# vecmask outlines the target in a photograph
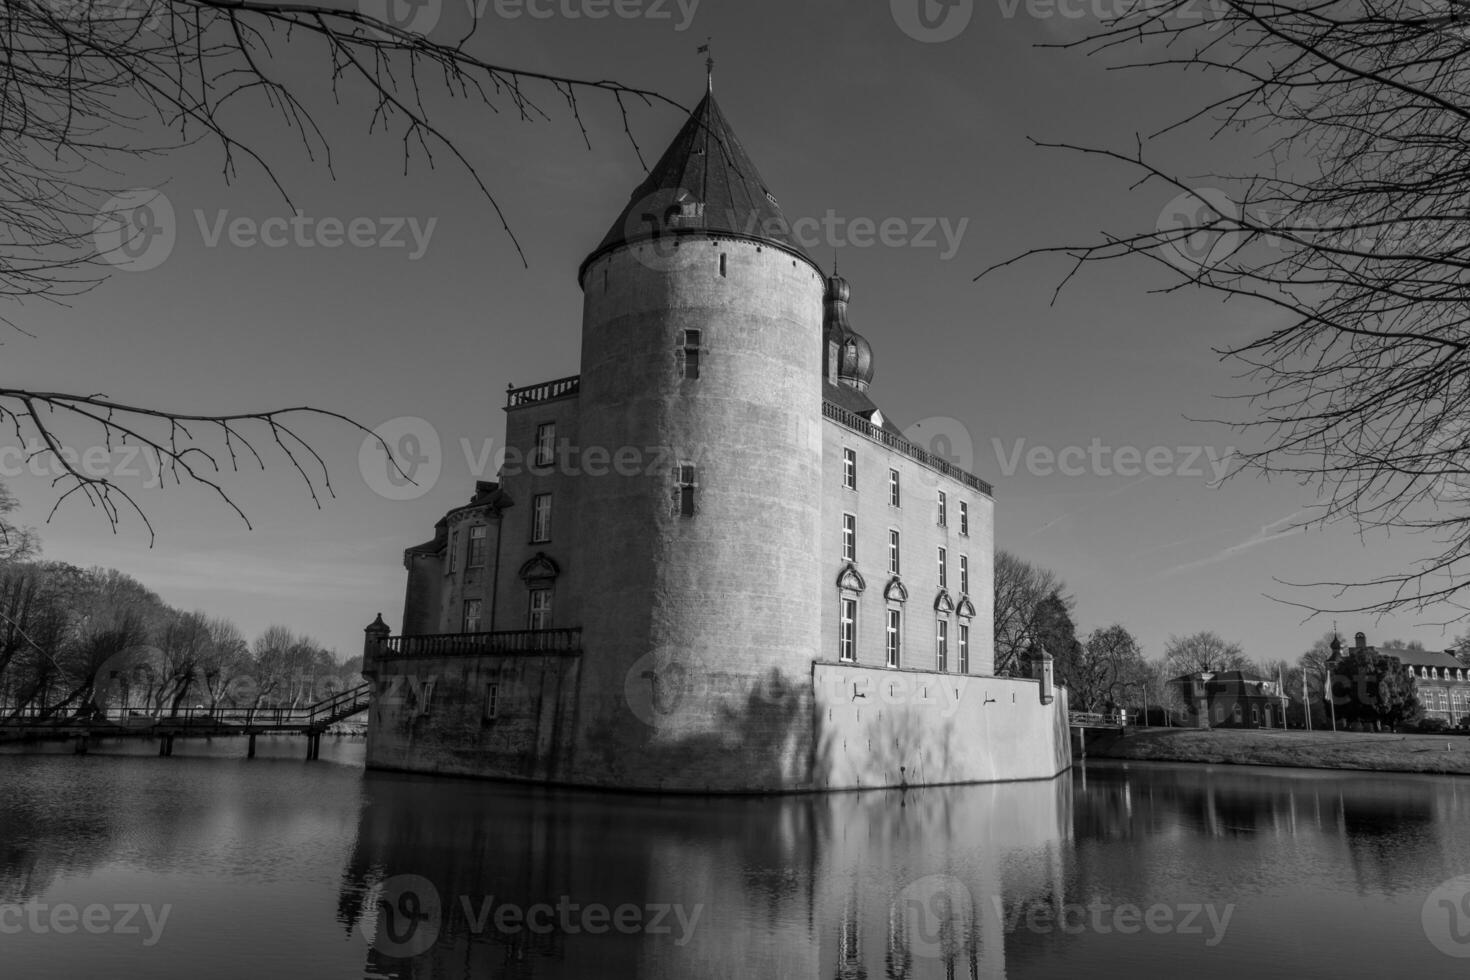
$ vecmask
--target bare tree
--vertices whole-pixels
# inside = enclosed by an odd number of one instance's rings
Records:
[[[1068,672],[1067,682],[1070,705],[1081,711],[1096,711],[1112,704],[1121,703],[1131,689],[1135,690],[1148,683],[1148,666],[1143,659],[1139,645],[1131,633],[1119,623],[1095,630],[1088,637]]]
[[[33,556],[37,550],[38,542],[33,532],[11,523],[10,515],[19,507],[14,497],[5,485],[0,484],[0,564],[11,562],[23,561]]]
[[[1008,551],[996,550],[994,565],[994,639],[996,672],[1014,671],[1019,668],[1021,655],[1027,650],[1035,638],[1038,625],[1037,610],[1048,597],[1057,597],[1065,606],[1070,606],[1071,598],[1065,594],[1065,585],[1054,572],[1023,560]]]
[[[209,657],[212,637],[207,614],[198,611],[186,613],[170,609],[157,632],[157,662],[159,685],[155,695],[154,706],[157,714],[177,714],[185,699],[200,680],[204,664]]]
[[[1164,654],[1164,664],[1171,677],[1202,672],[1216,672],[1234,670],[1250,670],[1254,666],[1238,644],[1226,641],[1213,632],[1204,631],[1182,637],[1171,635],[1166,644]]]
[[[440,42],[349,6],[262,0],[8,0],[0,6],[0,227],[7,229],[0,253],[0,299],[61,301],[95,285],[114,261],[152,233],[147,205],[121,213],[107,206],[114,190],[107,181],[134,160],[205,140],[221,150],[223,175],[233,180],[246,165],[267,177],[290,206],[289,192],[277,175],[279,160],[244,136],[251,106],[267,110],[306,158],[333,169],[335,158],[315,114],[357,109],[370,132],[392,133],[400,141],[405,167],[449,161],[460,169],[521,251],[491,183],[444,121],[438,107],[466,100],[522,121],[551,120],[557,105],[588,141],[580,100],[591,93],[608,99],[619,109],[629,141],[628,102],[676,104],[656,93],[610,81],[526,70],[475,55],[472,35]],[[74,424],[108,447],[121,440],[158,454],[170,477],[207,488],[250,524],[224,485],[223,476],[243,463],[263,466],[271,456],[295,469],[315,502],[333,490],[326,466],[297,429],[301,419],[317,414],[368,431],[343,415],[306,406],[272,408],[233,414],[182,413],[168,407],[117,400],[95,391],[32,390],[0,379],[0,424],[59,469],[57,507],[74,496],[89,500],[115,528],[125,508],[140,516],[152,536],[153,526],[124,486],[80,468],[63,449],[62,427]],[[322,84],[289,80],[289,67],[316,60]]]
[[[206,623],[209,641],[199,667],[198,681],[208,699],[210,709],[218,708],[226,698],[232,684],[249,667],[249,648],[239,627],[231,620],[221,617],[210,617]]]
[[[1124,148],[1050,144],[1116,163],[1174,200],[1151,226],[1107,234],[1096,241],[1039,250],[1065,255],[1073,264],[1062,285],[1087,264],[1139,258],[1169,273],[1172,289],[1199,288],[1230,301],[1246,318],[1278,324],[1242,343],[1219,349],[1255,382],[1244,418],[1223,420],[1261,437],[1236,471],[1286,475],[1314,488],[1319,499],[1301,525],[1347,520],[1362,528],[1426,532],[1426,557],[1412,568],[1366,579],[1292,584],[1331,588],[1343,611],[1385,612],[1449,601],[1460,619],[1470,538],[1470,217],[1470,14],[1464,0],[1316,0],[1294,5],[1261,0],[1217,0],[1203,17],[1196,0],[1131,0],[1120,14],[1084,39],[1066,45],[1125,68],[1174,79],[1199,70],[1211,80],[1210,97],[1169,126]],[[1192,132],[1211,140],[1238,140],[1260,162],[1242,172],[1185,177],[1170,163],[1162,139]],[[1293,603],[1326,612],[1321,601]]]

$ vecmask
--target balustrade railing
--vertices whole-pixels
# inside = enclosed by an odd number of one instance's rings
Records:
[[[540,653],[578,653],[581,649],[581,627],[563,629],[508,631],[387,637],[383,643],[385,653],[407,657],[452,656],[468,656],[490,654]]]
[[[509,388],[507,395],[507,407],[513,408],[550,400],[579,393],[580,387],[580,376],[571,376],[520,388]]]
[[[825,416],[914,459],[922,464],[987,495],[993,495],[992,486],[985,481],[955,466],[945,459],[921,449],[902,437],[887,431],[856,414],[824,401],[823,412]]]

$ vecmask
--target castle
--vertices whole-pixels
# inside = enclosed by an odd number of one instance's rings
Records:
[[[1048,778],[1070,767],[1065,689],[1053,687],[1049,657],[1038,656],[1025,679],[993,675],[993,499],[990,485],[906,440],[869,397],[874,351],[848,322],[849,284],[807,256],[711,93],[703,99],[578,273],[584,299],[580,374],[508,392],[505,461],[498,475],[438,522],[432,541],[406,550],[407,591],[400,637],[379,618],[366,629],[364,674],[375,683],[367,747],[369,767],[610,788],[678,792],[775,792]]]

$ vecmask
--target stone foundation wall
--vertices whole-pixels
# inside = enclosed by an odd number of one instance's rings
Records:
[[[817,782],[823,790],[1050,778],[1070,767],[1072,760],[1068,734],[1066,690],[1058,686],[1053,703],[1042,704],[1038,680],[881,669],[857,665],[820,662],[814,665]]]
[[[567,779],[565,756],[572,738],[580,660],[577,656],[523,655],[419,658],[381,658],[364,672],[377,685],[369,713],[367,759],[369,767],[432,773],[557,782]],[[494,717],[490,716],[489,685],[497,685]]]

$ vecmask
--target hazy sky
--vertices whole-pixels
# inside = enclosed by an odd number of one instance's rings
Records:
[[[964,30],[941,44],[914,39],[914,3],[623,0],[635,17],[588,19],[589,0],[516,4],[487,0],[472,50],[491,61],[656,89],[691,107],[703,92],[703,39],[714,36],[717,97],[790,218],[812,218],[813,256],[828,264],[835,249],[852,288],[851,322],[876,348],[875,399],[898,424],[943,429],[974,471],[995,484],[997,544],[1058,571],[1076,595],[1079,632],[1121,621],[1157,656],[1169,634],[1214,629],[1256,657],[1294,657],[1332,624],[1266,598],[1330,601],[1275,582],[1351,579],[1398,571],[1433,544],[1409,536],[1361,541],[1350,527],[1296,535],[1284,531],[1316,498],[1310,488],[1242,477],[1216,488],[1211,464],[1244,439],[1223,426],[1186,420],[1239,414],[1244,407],[1220,398],[1245,391],[1211,350],[1268,328],[1263,311],[1198,293],[1150,294],[1170,279],[1143,264],[1088,269],[1052,304],[1065,262],[1038,259],[972,282],[982,268],[1031,247],[1091,240],[1101,231],[1151,228],[1174,194],[1160,187],[1130,190],[1133,174],[1031,139],[1120,147],[1212,94],[1207,81],[1108,71],[1101,60],[1035,46],[1080,35],[1096,2],[976,0]],[[114,536],[98,512],[71,502],[42,532],[47,557],[126,570],[176,605],[234,617],[252,635],[275,621],[312,634],[344,656],[360,651],[361,630],[380,609],[396,631],[402,618],[402,549],[430,537],[436,517],[467,499],[503,429],[504,389],[577,373],[580,324],[577,265],[601,238],[643,173],[612,100],[587,95],[581,105],[590,151],[555,92],[537,92],[552,121],[528,121],[466,101],[431,100],[499,199],[531,265],[527,270],[474,183],[441,153],[431,170],[417,153],[407,175],[398,138],[367,134],[371,102],[351,89],[333,106],[322,49],[307,43],[278,63],[313,100],[333,144],[333,175],[306,160],[298,143],[260,103],[234,117],[277,167],[307,228],[368,218],[377,235],[399,226],[402,247],[271,247],[228,229],[292,213],[258,169],[225,183],[218,148],[205,144],[129,171],[118,186],[162,188],[176,217],[174,246],[154,269],[120,272],[64,310],[36,304],[11,313],[35,338],[11,334],[0,349],[6,384],[108,394],[120,400],[208,413],[311,403],[375,424],[405,415],[428,420],[443,446],[441,474],[430,491],[410,501],[384,499],[359,472],[360,436],[344,426],[313,421],[302,427],[326,458],[336,493],[319,511],[280,455],[228,481],[256,530],[199,488],[139,492],[160,533],[153,549],[136,519]],[[684,120],[677,109],[630,107],[631,126],[650,165]],[[1251,146],[1175,141],[1169,151],[1188,173],[1243,160]],[[1447,645],[1444,632],[1407,616],[1378,623],[1340,615],[1340,629]],[[56,497],[45,478],[5,476],[38,526]],[[470,16],[463,2],[427,0],[437,38],[461,35]]]

